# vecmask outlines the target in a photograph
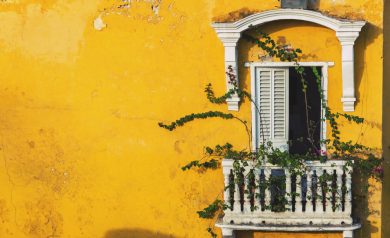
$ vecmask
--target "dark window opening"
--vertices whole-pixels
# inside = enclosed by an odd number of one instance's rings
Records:
[[[290,142],[289,151],[290,153],[303,155],[309,152],[315,152],[315,150],[320,148],[321,117],[321,103],[320,94],[318,90],[316,79],[314,75],[312,67],[304,67],[304,75],[307,85],[307,102],[308,110],[309,132],[308,131],[306,114],[305,97],[302,88],[301,78],[294,68],[289,68],[289,138]],[[321,74],[321,68],[317,66],[317,71]],[[311,143],[307,138],[312,138],[313,142]],[[312,134],[309,137],[308,133]]]

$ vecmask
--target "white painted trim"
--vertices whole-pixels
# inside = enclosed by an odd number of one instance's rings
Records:
[[[245,65],[245,67],[292,67],[297,66],[297,63],[293,62],[246,62]],[[298,62],[298,65],[305,67],[315,66],[316,67],[330,66],[334,66],[334,62]]]
[[[258,121],[257,112],[255,104],[257,103],[257,94],[258,90],[256,90],[257,70],[259,68],[280,68],[293,67],[298,65],[304,67],[321,67],[322,78],[321,79],[322,83],[321,84],[324,96],[325,103],[327,106],[328,92],[328,70],[329,66],[334,66],[334,62],[297,62],[299,63],[291,62],[249,62],[245,63],[245,67],[250,67],[251,83],[251,94],[252,100],[251,104],[252,114],[252,150],[255,151],[259,145],[259,142],[257,137],[259,124]],[[320,133],[320,140],[326,140],[327,124],[326,120],[323,120],[321,124]],[[288,138],[289,124],[289,107],[288,94],[286,94],[287,99],[286,112],[286,135]],[[321,119],[325,119],[325,109],[321,104]],[[289,94],[289,78],[287,78],[286,88]],[[326,147],[324,144],[321,149],[326,152]],[[287,71],[287,77],[289,77],[288,70]]]
[[[350,163],[351,163],[351,161],[332,159],[334,160],[327,160],[326,162],[322,162],[318,160],[309,161],[305,161],[305,166],[311,170],[312,170],[316,167],[319,167],[325,169],[333,169],[336,167],[343,167]],[[230,159],[223,159],[222,162],[222,167],[227,170],[225,172],[231,173],[229,172],[232,168],[233,170],[234,160]],[[269,163],[265,163],[261,165],[262,168],[277,169],[285,169],[283,167]],[[256,166],[255,165],[253,161],[248,161],[249,167],[254,166]]]
[[[274,105],[275,97],[274,99],[275,92],[274,88],[275,86],[274,80],[275,82],[275,71],[271,69],[270,70],[271,74],[270,75],[270,115],[270,131],[269,131],[271,138],[274,138],[274,119],[275,121],[274,115],[275,117],[274,110]],[[255,70],[260,73],[260,67],[259,70]],[[260,96],[260,90],[258,95],[255,96]],[[285,81],[287,80],[285,77]],[[274,146],[276,146],[275,144]]]
[[[233,229],[226,228],[222,228],[222,234],[223,238],[233,238],[237,237],[235,235],[235,233]]]
[[[296,9],[277,9],[254,14],[235,22],[229,23],[214,23],[212,25],[225,47],[225,72],[228,66],[232,66],[237,73],[237,43],[243,32],[253,26],[261,25],[269,22],[281,20],[298,20],[310,22],[318,24],[334,30],[342,46],[342,71],[343,93],[341,101],[344,107],[344,111],[354,111],[355,103],[354,63],[354,42],[358,37],[362,28],[367,23],[364,21],[340,20],[326,16],[318,12],[308,10]],[[229,110],[239,110],[239,99],[236,94],[232,99],[227,100],[228,102]],[[231,87],[227,84],[228,89]]]
[[[236,33],[240,33],[248,29],[253,26],[261,25],[269,22],[281,20],[298,20],[310,22],[318,24],[324,26],[333,30],[337,32],[360,32],[361,27],[365,25],[366,21],[339,20],[335,18],[332,18],[315,11],[298,9],[275,9],[254,14],[232,23],[216,23],[212,24],[215,29],[219,32],[229,33],[232,32]]]
[[[352,234],[350,232],[361,228],[361,224],[357,224],[340,226],[326,226],[328,225],[320,226],[288,226],[279,225],[275,226],[265,225],[241,225],[227,224],[220,221],[216,225],[216,226],[223,229],[229,229],[233,231],[235,230],[240,231],[274,231],[305,232],[326,232],[324,231],[333,232],[343,232],[347,231],[346,234]]]
[[[257,128],[256,128],[258,124],[257,119],[258,117],[256,116],[257,112],[256,106],[257,102],[256,91],[256,76],[255,67],[256,66],[250,65],[251,85],[251,103],[252,123],[252,131],[251,129],[252,135],[252,151],[255,152],[256,152],[258,143],[257,138]]]
[[[328,70],[329,66],[331,66],[330,64],[324,64],[321,68],[322,72],[321,77],[322,75],[321,83],[322,81],[321,88],[323,92],[324,102],[327,106],[328,104]],[[321,131],[320,140],[323,141],[327,139],[327,123],[325,119],[325,115],[326,111],[322,104],[321,106],[322,110],[321,111],[321,119],[323,120],[321,124]],[[326,144],[322,144],[321,150],[323,151],[327,151],[327,149]],[[334,64],[332,64],[333,67]]]
[[[354,234],[353,236],[353,231],[347,230],[349,231],[344,231],[343,234],[343,238],[353,238]]]

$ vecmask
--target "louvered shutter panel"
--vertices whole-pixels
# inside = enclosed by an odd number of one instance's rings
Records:
[[[256,91],[256,101],[260,114],[256,111],[256,134],[257,148],[263,141],[263,140],[272,142],[274,146],[283,150],[287,150],[288,148],[287,144],[288,140],[288,68],[260,68],[257,70]]]
[[[271,121],[271,81],[272,71],[270,70],[263,70],[259,72],[259,107],[260,113],[259,120],[261,128],[259,128],[259,133],[260,139],[266,138],[265,139],[267,140],[271,138],[271,127],[270,129]]]

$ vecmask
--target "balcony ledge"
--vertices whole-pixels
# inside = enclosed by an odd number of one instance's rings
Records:
[[[285,225],[271,225],[237,224],[230,224],[224,223],[221,218],[216,224],[216,226],[222,229],[223,237],[226,238],[231,238],[235,237],[234,235],[234,231],[256,231],[289,232],[343,232],[343,238],[353,238],[353,231],[361,228],[361,224],[345,225],[301,225],[297,226]]]

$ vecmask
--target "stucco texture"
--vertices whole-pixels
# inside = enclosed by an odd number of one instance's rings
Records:
[[[224,17],[230,12],[245,8],[256,11],[278,8],[278,1],[240,0],[140,0],[127,1],[107,0],[0,0],[0,237],[33,238],[65,237],[72,238],[186,237],[193,238],[209,237],[205,230],[211,222],[198,219],[196,212],[215,199],[224,188],[221,170],[202,173],[194,171],[182,172],[180,168],[188,162],[201,157],[204,146],[230,142],[238,148],[245,148],[247,140],[244,128],[238,123],[215,119],[194,122],[173,132],[164,131],[156,125],[159,121],[168,122],[188,113],[212,110],[226,110],[226,105],[220,106],[210,105],[203,94],[205,84],[212,83],[217,93],[222,94],[226,88],[225,81],[223,47],[211,26],[213,19]],[[358,101],[355,114],[365,117],[369,123],[357,127],[343,122],[346,138],[382,149],[382,61],[383,43],[382,30],[383,0],[322,0],[317,7],[338,16],[362,18],[368,22],[356,44],[356,79]],[[302,49],[305,54],[301,61],[333,61],[336,65],[329,69],[329,104],[336,111],[341,111],[341,64],[340,45],[333,31],[314,24],[291,21],[270,23],[262,26],[262,30],[274,37]],[[368,200],[370,212],[364,215],[363,228],[356,233],[357,237],[381,238],[381,185],[374,182]],[[243,87],[248,89],[250,80],[249,71],[241,66],[248,60],[258,60],[258,49],[241,40],[239,45],[240,77]],[[318,234],[276,233],[243,233],[237,237],[330,237],[341,237],[341,233]],[[250,105],[245,101],[237,115],[250,121]],[[96,19],[102,20],[96,30]]]

